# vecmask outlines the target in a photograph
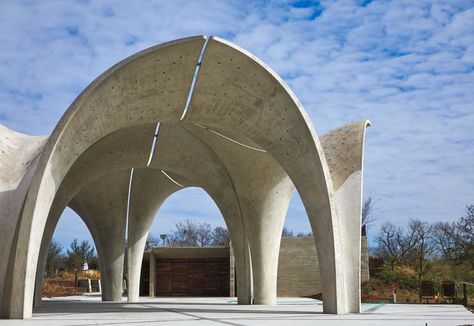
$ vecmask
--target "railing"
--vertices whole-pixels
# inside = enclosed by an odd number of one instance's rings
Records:
[[[463,281],[459,282],[457,282],[455,283],[462,284],[463,294],[463,305],[467,307],[468,305],[469,307],[468,292],[468,286],[472,287],[473,290],[474,288],[474,283]]]

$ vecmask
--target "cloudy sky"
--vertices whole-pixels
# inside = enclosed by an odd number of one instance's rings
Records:
[[[49,134],[67,107],[92,80],[116,62],[150,46],[178,38],[199,34],[216,35],[229,40],[257,55],[283,77],[302,102],[320,135],[338,126],[356,120],[369,118],[373,124],[367,135],[365,171],[365,192],[377,198],[375,231],[384,220],[403,225],[412,217],[428,221],[452,220],[463,214],[464,207],[474,201],[474,1],[295,1],[86,1],[52,1],[0,0],[0,124],[28,134]],[[200,189],[187,189],[175,194],[166,202],[155,220],[152,233],[169,232],[175,222],[187,218],[223,225],[223,220],[212,201]],[[64,214],[54,236],[66,245],[74,238],[89,239],[88,231],[69,208]],[[286,225],[296,231],[308,231],[307,216],[296,193],[288,213]]]

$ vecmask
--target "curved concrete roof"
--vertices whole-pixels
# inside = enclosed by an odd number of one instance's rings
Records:
[[[0,125],[0,192],[16,189],[26,173],[27,169],[41,152],[47,140],[48,136],[31,136],[16,132],[4,126]]]
[[[0,270],[1,285],[5,291],[0,302],[2,316],[23,318],[31,315],[35,271],[42,268],[46,246],[62,211],[68,203],[83,217],[96,235],[109,284],[104,299],[116,298],[118,275],[123,259],[122,253],[107,248],[102,239],[109,236],[115,245],[124,237],[125,224],[114,219],[123,220],[123,197],[130,169],[135,169],[131,183],[129,225],[129,260],[136,262],[142,251],[152,218],[164,199],[182,186],[199,186],[206,190],[219,207],[230,230],[241,281],[246,280],[240,290],[239,303],[250,303],[252,292],[256,303],[275,304],[277,263],[281,230],[292,191],[295,186],[305,205],[315,236],[323,281],[324,311],[330,313],[356,312],[359,287],[350,287],[359,268],[357,258],[345,254],[357,239],[347,242],[341,241],[350,228],[360,229],[360,201],[352,200],[361,194],[363,136],[365,124],[357,123],[323,137],[324,149],[302,106],[288,87],[269,67],[244,50],[219,38],[197,36],[162,44],[133,55],[106,71],[86,88],[65,113],[49,138],[17,136],[10,146],[4,128],[0,130],[0,145],[6,148],[7,155],[0,157],[0,197],[12,188],[14,192],[7,200],[17,202],[15,208],[0,206],[12,235],[0,248],[0,252],[9,262],[9,269]],[[15,161],[30,162],[31,168],[18,168],[10,178],[5,171],[15,166]],[[356,171],[360,171],[349,191],[341,191],[343,185]],[[115,184],[119,193],[102,193]],[[349,209],[343,197],[357,203]],[[137,292],[133,290],[129,300],[137,300]],[[104,224],[116,223],[113,231]],[[128,270],[136,277],[138,270]]]

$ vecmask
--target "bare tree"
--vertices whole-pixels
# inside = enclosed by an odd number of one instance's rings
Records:
[[[230,236],[229,232],[226,228],[218,226],[214,228],[212,236],[213,236],[213,240],[212,244],[216,246],[225,246],[229,245],[230,240]]]
[[[160,238],[155,237],[155,236],[151,233],[150,232],[147,238],[145,246],[145,250],[146,250],[157,247],[160,245]]]
[[[203,247],[211,245],[211,244],[213,240],[213,232],[211,227],[210,224],[206,223],[200,223],[195,226],[196,233],[196,246]]]
[[[296,237],[310,237],[312,236],[312,232],[310,231],[306,233],[302,232],[298,232],[296,235]]]
[[[462,249],[462,258],[471,264],[472,268],[474,268],[474,205],[470,205],[466,207],[466,212],[464,216],[457,222],[457,226],[459,230],[460,245]]]
[[[461,263],[462,254],[459,231],[456,223],[440,222],[433,225],[433,235],[439,255],[448,262],[451,268],[452,274],[452,278],[456,280],[456,270],[457,266]]]
[[[175,229],[170,237],[170,241],[171,245],[176,246],[196,246],[197,241],[196,236],[196,225],[192,221],[188,219],[183,223],[179,222],[175,224]]]
[[[414,239],[414,245],[412,249],[406,253],[408,261],[413,267],[418,274],[419,296],[420,302],[422,298],[421,287],[421,283],[426,272],[431,258],[436,248],[432,228],[427,222],[423,222],[418,219],[412,219],[409,224],[408,231],[408,235],[413,235]]]
[[[362,226],[366,226],[365,227],[367,230],[372,223],[376,220],[375,215],[374,217],[373,212],[375,208],[375,203],[378,201],[372,196],[370,196],[364,200],[362,208]]]
[[[179,222],[175,224],[176,229],[175,230],[170,237],[170,244],[176,246],[194,246],[201,247],[208,246],[212,243],[213,239],[213,235],[211,226],[207,223],[196,223],[189,219],[184,222],[185,223]]]
[[[415,247],[417,239],[415,234],[412,232],[406,233],[399,227],[387,222],[383,224],[379,232],[377,239],[378,246],[375,250],[376,254],[383,258],[385,262],[389,264],[392,271],[395,270],[395,266],[402,264],[410,251]]]
[[[400,241],[403,236],[403,232],[401,228],[387,222],[383,224],[379,232],[377,239],[378,244],[376,250],[377,255],[384,259],[384,261],[390,265],[392,272],[395,268],[395,267],[400,261],[402,257],[402,249],[400,245]]]
[[[47,253],[46,272],[49,277],[50,277],[54,274],[55,270],[59,268],[64,257],[62,256],[63,248],[61,244],[53,239],[50,243],[49,246],[48,255]]]
[[[287,227],[284,227],[282,231],[282,237],[293,237],[294,235],[293,231],[288,229]]]

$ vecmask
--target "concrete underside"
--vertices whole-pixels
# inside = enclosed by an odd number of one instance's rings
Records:
[[[236,305],[236,298],[141,298],[141,303],[115,302],[101,302],[99,297],[77,297],[45,299],[41,308],[35,309],[32,320],[3,320],[0,324],[5,325],[22,325],[26,324],[41,325],[131,325],[149,324],[164,325],[170,324],[177,325],[277,325],[340,325],[444,325],[465,325],[474,324],[474,315],[459,305],[362,304],[361,314],[332,315],[322,314],[322,303],[317,300],[302,298],[279,298],[277,306],[246,306]]]

